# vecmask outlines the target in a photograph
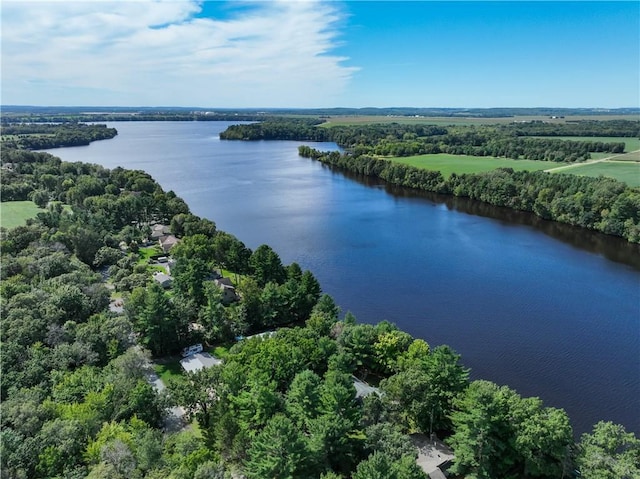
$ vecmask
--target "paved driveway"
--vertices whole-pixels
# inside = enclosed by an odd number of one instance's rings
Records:
[[[187,428],[188,426],[185,415],[185,410],[181,407],[173,407],[169,409],[164,421],[164,430],[167,432],[176,432]],[[153,367],[156,363],[150,363],[150,371],[147,376],[147,379],[152,385],[156,391],[160,393],[166,389],[166,387],[162,380],[155,372]]]

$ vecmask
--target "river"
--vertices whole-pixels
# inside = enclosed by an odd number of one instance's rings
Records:
[[[272,246],[286,264],[295,261],[312,272],[344,311],[352,311],[359,321],[373,323],[386,319],[434,346],[446,343],[462,354],[464,364],[472,369],[472,376],[510,386],[524,396],[540,396],[548,406],[565,408],[577,434],[588,432],[597,420],[611,420],[640,435],[640,249],[611,237],[537,219],[533,216],[450,197],[421,194],[386,186],[379,181],[344,174],[297,155],[298,141],[249,142],[220,140],[218,134],[230,124],[226,122],[116,122],[108,125],[118,128],[118,137],[86,146],[48,150],[66,161],[81,161],[148,171],[166,190],[173,190],[187,202],[194,213],[215,221],[219,229],[232,233],[253,249],[263,243]],[[336,149],[335,144],[315,144],[318,149]]]

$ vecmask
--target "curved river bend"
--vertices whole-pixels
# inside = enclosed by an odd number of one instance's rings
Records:
[[[433,344],[449,344],[462,355],[474,378],[485,378],[514,388],[523,396],[540,396],[547,405],[566,409],[578,434],[588,431],[597,420],[612,420],[640,434],[640,253],[638,247],[602,235],[539,220],[531,216],[458,199],[388,188],[379,182],[348,176],[296,155],[299,142],[248,142],[219,140],[218,134],[230,124],[225,122],[117,122],[118,137],[86,146],[49,150],[66,161],[81,161],[148,171],[166,190],[172,189],[187,202],[194,213],[214,220],[219,228],[234,234],[253,249],[263,243],[274,247],[286,264],[295,261],[318,277],[324,291],[332,295],[344,312],[351,310],[361,322],[393,321],[402,329]],[[315,146],[334,150],[334,143]]]

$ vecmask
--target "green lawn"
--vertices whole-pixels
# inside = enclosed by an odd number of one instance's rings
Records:
[[[563,165],[563,163],[527,160],[517,160],[502,158],[444,154],[430,154],[417,156],[389,158],[390,160],[420,168],[436,171],[440,171],[445,177],[449,177],[453,173],[459,174],[468,173],[479,173],[493,170],[502,167],[517,170],[542,170],[557,166]]]
[[[139,248],[138,254],[140,258],[137,264],[148,264],[148,260],[153,256],[158,255],[162,255],[163,252],[159,245],[154,245],[152,246]]]
[[[219,268],[220,273],[221,272],[222,276],[230,279],[234,285],[235,286],[237,286],[240,282],[244,280],[246,276],[226,269],[221,269]]]
[[[149,264],[149,261],[152,256],[164,254],[158,244],[153,246],[139,248],[138,252],[139,258],[137,265],[142,265],[146,266],[146,271],[149,273],[157,272],[166,273],[166,269],[164,266],[157,264]]]
[[[154,272],[167,273],[167,269],[164,267],[160,265],[148,265],[147,267],[147,271],[152,273]]]
[[[557,171],[560,173],[567,173],[585,176],[599,177],[600,175],[613,178],[626,183],[631,186],[640,187],[640,164],[629,162],[606,161],[602,162],[582,165]]]
[[[175,378],[183,375],[183,369],[178,358],[173,360],[167,360],[162,362],[162,364],[156,364],[154,367],[156,373],[164,383],[167,386],[167,380],[171,378]]]
[[[30,218],[34,218],[39,212],[44,210],[39,208],[31,201],[12,201],[10,202],[4,202],[0,203],[0,226],[7,228],[13,228],[17,226],[25,225],[25,221]]]

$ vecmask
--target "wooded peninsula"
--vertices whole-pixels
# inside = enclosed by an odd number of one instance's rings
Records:
[[[33,200],[42,210],[23,226],[1,230],[1,368],[2,431],[1,478],[228,478],[419,479],[431,473],[419,465],[427,444],[451,452],[451,459],[434,463],[456,478],[561,478],[612,479],[640,477],[640,439],[619,425],[602,421],[576,441],[567,415],[562,409],[545,406],[539,398],[524,398],[511,388],[483,380],[471,380],[461,357],[451,347],[413,338],[390,323],[362,324],[350,313],[343,314],[312,274],[295,263],[286,265],[268,244],[251,251],[239,238],[218,229],[213,221],[193,215],[183,200],[142,171],[66,162],[48,153],[29,151],[33,146],[15,130],[5,144],[3,128],[2,167],[2,201]],[[229,128],[227,139],[292,138],[336,141],[346,152],[326,154],[303,146],[301,155],[407,186],[480,199],[640,241],[640,191],[608,178],[500,170],[487,174],[449,176],[409,167],[379,157],[405,145],[409,155],[426,148],[470,148],[466,154],[492,147],[490,137],[506,148],[522,148],[521,156],[540,154],[548,160],[557,140],[530,141],[520,138],[548,134],[544,125],[482,129],[393,125],[319,128],[314,121],[279,120]],[[582,141],[568,144],[561,161],[598,151],[613,153],[624,145]],[[637,122],[606,124],[615,137],[637,134]],[[75,126],[68,133],[98,139],[109,128]],[[561,135],[576,135],[576,128],[601,128],[593,125],[568,125]],[[61,126],[50,136],[69,145]],[[192,345],[202,345],[202,353],[180,352]],[[187,372],[185,365],[198,359],[201,365]]]

